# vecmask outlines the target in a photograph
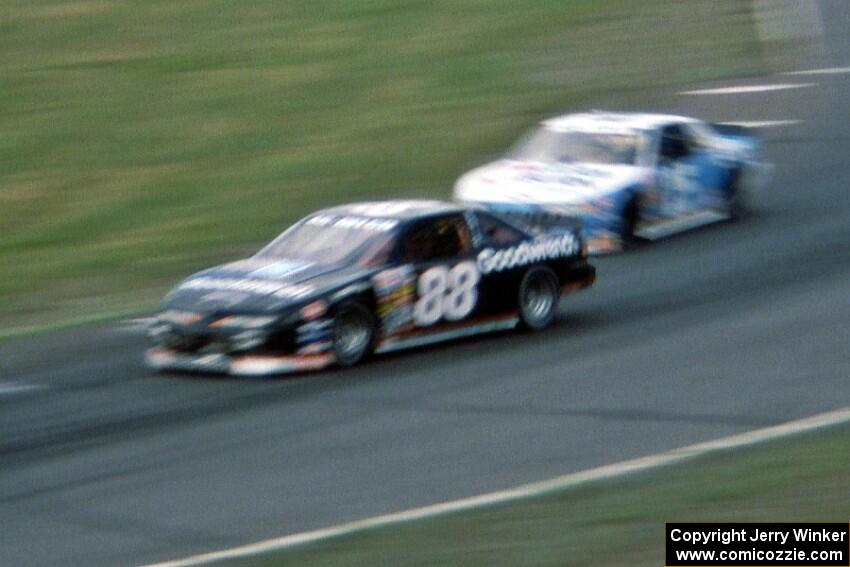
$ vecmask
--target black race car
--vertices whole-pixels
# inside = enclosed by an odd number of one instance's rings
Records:
[[[595,278],[578,222],[544,234],[533,234],[480,210],[437,201],[413,200],[358,203],[318,211],[294,225],[251,258],[202,271],[181,282],[166,298],[148,333],[154,344],[146,353],[146,361],[152,368],[218,372],[240,375],[265,375],[325,367],[334,363],[345,367],[356,364],[372,352],[384,352],[480,333],[522,326],[535,331],[544,328],[555,318],[560,294],[592,285]]]

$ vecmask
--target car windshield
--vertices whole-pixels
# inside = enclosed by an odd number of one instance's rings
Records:
[[[390,219],[378,219],[363,217],[327,215],[319,214],[308,218],[292,227],[257,253],[256,258],[275,258],[307,261],[320,264],[357,263],[364,265],[373,265],[385,261],[388,255],[397,221]]]
[[[540,128],[518,144],[508,155],[509,159],[557,163],[572,163],[576,162],[602,164],[635,164],[639,142],[638,134],[622,133],[598,133],[578,131],[557,131],[546,128]]]

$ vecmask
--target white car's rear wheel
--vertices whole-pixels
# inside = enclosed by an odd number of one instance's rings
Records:
[[[640,220],[640,210],[639,199],[633,196],[626,205],[622,213],[620,235],[623,249],[635,248],[640,241],[640,239],[636,234]]]
[[[746,216],[748,209],[748,204],[749,188],[751,179],[747,175],[751,175],[745,167],[741,167],[733,172],[728,190],[726,201],[727,212],[732,219],[740,219]]]

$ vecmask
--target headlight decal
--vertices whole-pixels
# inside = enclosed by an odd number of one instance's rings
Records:
[[[257,329],[265,326],[273,322],[276,317],[270,316],[250,316],[231,315],[220,318],[209,325],[212,328],[236,328]]]
[[[158,314],[156,318],[158,322],[170,323],[182,325],[189,325],[197,322],[202,319],[202,315],[199,313],[189,311],[175,310],[167,310]]]

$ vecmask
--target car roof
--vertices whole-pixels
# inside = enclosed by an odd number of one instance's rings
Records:
[[[580,131],[594,133],[619,133],[626,134],[655,129],[671,123],[678,122],[694,123],[699,121],[693,118],[669,114],[647,113],[615,112],[592,111],[592,112],[566,114],[542,121],[544,127],[557,131]]]
[[[436,215],[463,212],[464,208],[456,204],[438,200],[418,199],[368,201],[345,204],[317,211],[315,214],[342,216],[352,216],[381,219],[413,220]]]

